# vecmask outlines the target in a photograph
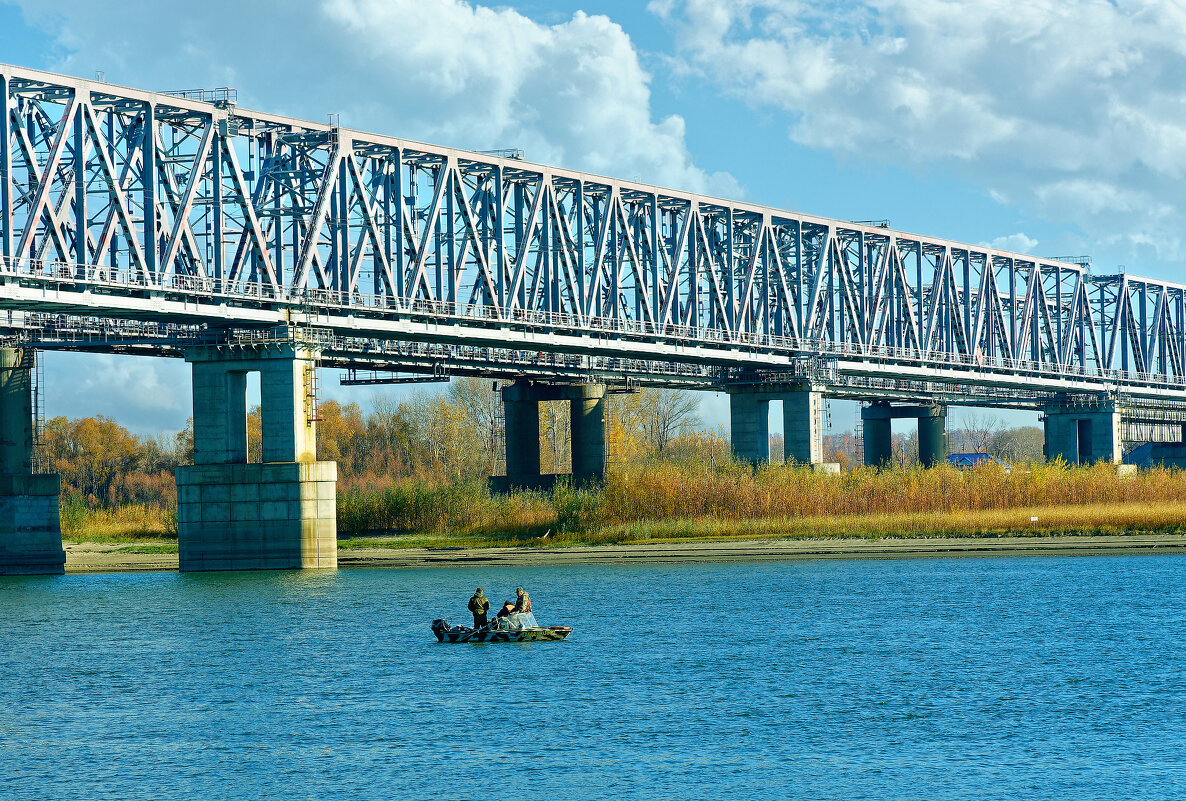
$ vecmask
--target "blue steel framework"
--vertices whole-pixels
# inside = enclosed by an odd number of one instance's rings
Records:
[[[518,158],[461,151],[236,108],[234,92],[157,94],[0,64],[0,309],[7,309],[7,339],[47,347],[178,354],[182,344],[292,327],[324,340],[326,362],[359,369],[465,372],[493,376],[580,377],[710,387],[733,381],[809,375],[837,396],[1034,405],[1057,393],[1169,406],[1186,400],[1186,286],[1127,275],[1091,276],[1083,264],[1029,256],[527,163]]]

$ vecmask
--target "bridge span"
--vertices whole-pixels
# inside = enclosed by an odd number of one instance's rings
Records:
[[[347,383],[377,382],[394,373],[482,376],[505,381],[507,484],[539,484],[537,403],[561,398],[571,403],[578,478],[604,472],[602,400],[607,387],[665,386],[728,391],[734,453],[755,462],[767,459],[768,402],[783,399],[788,460],[822,463],[822,398],[864,401],[866,458],[872,465],[888,459],[891,418],[918,417],[925,463],[943,459],[946,406],[964,404],[1040,410],[1046,419],[1047,453],[1073,462],[1118,461],[1126,441],[1181,443],[1186,411],[1186,286],[1127,274],[1094,275],[1086,258],[1042,258],[893,230],[886,225],[836,220],[530,163],[514,152],[476,153],[240,108],[234,90],[151,92],[0,64],[0,517],[31,516],[19,533],[0,522],[0,572],[59,562],[54,477],[32,475],[30,374],[38,349],[186,357],[194,374],[195,465],[178,471],[183,569],[334,565],[334,465],[315,459],[314,368],[341,367]],[[245,376],[262,373],[265,465],[246,464]]]

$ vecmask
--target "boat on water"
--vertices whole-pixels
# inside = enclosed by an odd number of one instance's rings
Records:
[[[450,626],[446,619],[437,619],[432,622],[432,630],[439,642],[516,642],[557,641],[564,640],[572,631],[572,627],[562,626],[539,626],[532,613],[516,613],[491,621],[487,626],[476,628],[464,626]]]

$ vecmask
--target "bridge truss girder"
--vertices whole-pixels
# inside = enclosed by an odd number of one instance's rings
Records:
[[[1166,400],[1186,398],[1186,303],[1181,285],[1124,275],[1092,278],[1084,266],[537,165],[215,104],[0,65],[0,308],[94,319],[154,321],[200,327],[209,332],[303,322],[340,335],[455,344],[515,343],[545,352],[673,365],[671,372],[729,377],[729,370],[778,371],[805,360],[832,364],[834,374],[927,383],[1021,389],[1036,380],[1042,391],[1130,393]],[[142,345],[168,353],[166,340]]]

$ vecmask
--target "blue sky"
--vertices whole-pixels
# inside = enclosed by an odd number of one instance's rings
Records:
[[[865,2],[774,0],[655,0],[648,2],[534,0],[486,5],[458,0],[289,0],[283,3],[213,0],[201,4],[133,0],[0,0],[0,61],[85,76],[101,70],[111,82],[154,89],[235,85],[242,105],[317,119],[334,112],[349,126],[461,147],[521,147],[531,159],[847,219],[890,219],[895,228],[1046,255],[1092,255],[1098,273],[1117,269],[1181,280],[1183,202],[1178,184],[1186,164],[1186,108],[1178,81],[1186,66],[1186,13],[1178,2],[1105,2],[1101,0],[872,0]],[[48,414],[107,414],[143,434],[179,428],[190,413],[186,365],[164,360],[50,354],[46,359]],[[333,398],[367,400],[372,390],[338,388],[332,374],[322,383]],[[724,399],[708,397],[703,414],[713,425],[726,422]],[[852,407],[835,404],[833,427],[851,428]]]

